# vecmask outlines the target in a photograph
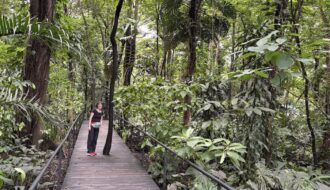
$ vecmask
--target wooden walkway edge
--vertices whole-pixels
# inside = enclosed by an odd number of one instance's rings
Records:
[[[94,157],[90,157],[86,155],[86,147],[88,132],[87,125],[87,121],[85,121],[82,126],[79,133],[65,178],[62,186],[62,190],[115,190],[159,190],[159,188],[142,166],[139,160],[135,158],[123,141],[114,131],[112,148],[109,156],[103,156],[102,153],[103,147],[105,143],[107,133],[108,123],[106,120],[100,130],[96,151],[98,155]]]

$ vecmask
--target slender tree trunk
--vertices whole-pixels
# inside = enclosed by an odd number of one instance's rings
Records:
[[[105,41],[103,49],[108,52],[105,52],[103,57],[104,63],[104,67],[105,83],[106,88],[109,88],[109,83],[110,77],[109,73],[110,73],[109,65],[108,65],[110,62],[109,56],[110,58],[110,52],[106,50],[108,46],[106,42]],[[104,110],[105,118],[108,119],[109,112],[108,114],[109,107],[109,93],[107,89],[105,92],[105,108]]]
[[[74,69],[73,60],[73,56],[71,52],[68,52],[68,78],[70,82],[69,92],[70,94],[70,102],[68,102],[70,105],[74,98],[73,91],[75,87],[75,80]],[[69,109],[68,112],[68,120],[71,125],[74,121],[74,111],[73,109]],[[64,12],[66,16],[69,16],[67,5],[68,4],[64,4]]]
[[[317,164],[316,140],[314,129],[311,122],[310,110],[309,101],[309,88],[310,84],[305,66],[303,62],[300,62],[301,71],[304,81],[304,98],[305,106],[306,120],[307,126],[310,132],[311,137],[312,151],[313,161],[313,165],[316,166]],[[299,20],[301,17],[304,0],[298,0],[297,10],[293,11],[292,12],[293,8],[291,8],[292,22],[294,33],[299,34],[299,30],[298,26]],[[294,38],[298,48],[298,53],[301,57],[302,54],[300,38],[297,34],[297,36],[294,36]]]
[[[309,81],[305,67],[304,63],[300,62],[301,70],[304,80],[304,90],[305,106],[306,120],[308,128],[310,131],[312,147],[313,161],[313,165],[315,166],[317,165],[317,161],[316,144],[316,139],[315,135],[314,128],[312,127],[310,115],[309,100]],[[296,43],[299,44],[300,44],[300,40],[298,36],[294,38],[296,38]],[[296,29],[297,34],[298,33],[298,29]],[[299,49],[300,49],[300,45],[298,45]],[[298,50],[300,51],[302,50]]]
[[[132,64],[131,62],[132,56],[136,56],[131,54],[133,53],[133,45],[132,28],[132,24],[130,23],[129,22],[128,27],[125,33],[125,52],[123,66],[123,83],[125,86],[129,86],[130,85],[132,69],[133,68],[131,64]],[[128,0],[129,7],[127,11],[127,17],[132,19],[133,15],[133,9],[134,5],[133,0]]]
[[[166,66],[167,65],[165,73],[166,73],[165,79],[170,80],[171,76],[171,70],[170,72],[172,62],[173,60],[173,50],[169,49],[171,50],[168,50],[166,61],[167,60]]]
[[[126,41],[125,55],[124,60],[124,73],[123,71],[124,77],[124,85],[128,87],[131,83],[131,78],[133,71],[136,54],[136,36],[138,31],[137,30],[137,23],[134,23],[133,30],[130,24],[126,34],[128,38]],[[132,17],[132,10],[134,10],[134,20],[137,21],[138,19],[138,12],[139,0],[135,0],[133,4],[133,2],[134,1],[130,0],[130,7],[131,7],[128,14],[128,17]]]
[[[197,34],[197,30],[198,12],[200,8],[200,5],[202,0],[192,0],[190,1],[189,14],[189,39],[188,43],[189,49],[189,55],[187,67],[183,77],[184,82],[188,84],[189,85],[193,78],[193,75],[195,71],[196,64],[196,60]],[[191,114],[191,107],[190,109],[191,101],[191,96],[187,94],[184,98],[184,103],[187,105],[186,110],[184,110],[183,117],[183,125],[187,127],[189,126]]]
[[[95,105],[95,98],[96,100],[95,93],[96,80],[95,77],[95,68],[96,66],[94,62],[93,56],[93,52],[90,50],[92,49],[90,39],[89,27],[85,16],[81,8],[81,13],[84,23],[85,30],[87,41],[86,39],[87,45],[87,53],[89,56],[89,61],[91,65],[91,79],[92,77],[90,91],[91,96],[91,100],[92,104],[91,103],[91,108],[92,110]]]
[[[116,8],[115,16],[112,31],[110,36],[110,40],[112,45],[113,51],[113,61],[111,71],[112,72],[111,77],[109,95],[110,108],[109,109],[109,121],[108,132],[105,145],[103,151],[103,155],[109,155],[110,153],[112,143],[112,139],[114,120],[114,105],[113,100],[114,96],[115,84],[117,78],[118,72],[118,53],[116,39],[116,33],[117,31],[120,14],[124,0],[119,0],[118,4]]]
[[[125,45],[125,53],[123,65],[123,83],[125,86],[129,86],[131,81],[131,76],[133,67],[131,61],[132,58],[131,57],[135,55],[132,55],[133,43],[134,43],[132,37],[131,25],[129,25],[127,30],[125,33],[126,40]]]
[[[167,57],[168,50],[164,48],[163,57],[161,68],[160,75],[164,77],[165,80],[166,77],[166,71]]]
[[[235,53],[236,34],[236,18],[233,22],[232,28],[231,45],[231,53],[230,68],[229,68],[231,73],[232,72],[234,71],[234,63],[236,58]],[[228,90],[229,102],[231,102],[232,96],[232,83],[233,82],[229,81]],[[230,103],[230,107],[231,109],[231,105]]]
[[[208,45],[208,56],[207,60],[208,70],[211,72],[213,72],[214,62],[216,62],[216,56],[214,56],[214,49],[216,49],[216,45],[215,42],[214,42],[211,40]]]
[[[216,52],[215,61],[217,73],[218,74],[220,75],[221,74],[223,70],[223,66],[225,65],[222,64],[221,57],[221,48],[220,43],[216,43]]]
[[[156,40],[156,61],[154,66],[155,72],[156,77],[159,73],[159,69],[158,71],[160,57],[159,54],[160,50],[159,45],[159,32],[160,16],[160,6],[158,3],[156,6],[157,13],[155,14],[157,14],[156,19],[156,35],[157,33]]]
[[[104,84],[106,88],[109,88],[110,72],[110,66],[109,68],[110,60],[110,51],[108,50],[110,42],[107,34],[109,33],[110,24],[107,22],[101,22],[100,19],[102,20],[106,20],[104,19],[103,19],[101,14],[99,14],[95,8],[95,6],[92,1],[90,4],[92,4],[92,9],[93,17],[96,19],[100,34],[101,34],[102,44],[104,53],[103,54],[103,60],[104,64],[103,68],[105,79]],[[106,90],[104,95],[105,103],[104,111],[105,119],[108,119],[109,101],[109,95],[108,90]]]
[[[276,5],[274,19],[274,26],[275,30],[281,30],[283,22],[286,20],[285,10],[287,9],[287,0],[276,0],[275,3]]]
[[[325,131],[323,135],[323,140],[321,148],[321,157],[323,158],[327,158],[330,154],[329,145],[330,147],[330,45],[326,45],[325,47],[326,57],[325,64],[326,62],[326,78],[325,82],[326,86],[325,97],[325,107],[324,105],[325,112],[327,116],[327,122]],[[330,23],[329,19],[326,15],[325,12],[322,7],[319,7],[321,16],[322,19],[324,24],[328,30],[326,34],[324,35],[328,38],[330,38]]]
[[[265,137],[265,143],[266,147],[268,148],[263,150],[263,157],[267,166],[271,167],[272,162],[271,164],[273,153],[273,148],[274,150],[276,145],[277,144],[273,143],[274,127],[274,119],[273,115],[267,113],[267,117],[268,121],[265,127],[264,133]],[[287,8],[287,0],[280,0],[275,2],[274,24],[274,29],[280,31],[279,34],[281,36],[283,35],[282,28],[283,23],[287,20],[285,13],[285,12]],[[271,96],[273,101],[270,104],[269,108],[275,110],[276,110],[276,106],[277,92],[276,88],[273,87],[271,81],[276,75],[277,71],[275,66],[274,65],[270,63],[270,67],[273,69],[270,72],[268,80],[269,91],[271,92]]]
[[[236,34],[236,18],[233,22],[232,28],[231,41],[231,56],[229,70],[231,72],[233,72],[235,68],[234,63],[236,59],[235,52]],[[228,95],[229,109],[232,109],[232,107],[231,103],[233,94],[232,89],[233,89],[233,85],[232,81],[229,80],[228,87]],[[230,132],[230,127],[229,125],[226,129],[226,138],[229,138]],[[230,118],[233,119],[233,118],[230,114]]]
[[[46,43],[39,39],[29,37],[25,54],[24,61],[24,68],[23,79],[31,81],[35,85],[35,89],[30,88],[25,90],[29,98],[35,98],[39,100],[39,105],[44,105],[46,101],[47,96],[46,96],[48,84],[51,52],[50,47]],[[53,22],[55,6],[55,0],[30,0],[30,12],[31,18],[37,19],[39,21]],[[42,137],[42,131],[43,125],[41,120],[38,115],[33,114],[31,122],[25,121],[26,129],[27,134],[32,134],[32,142],[35,146]]]
[[[135,0],[133,3],[133,0],[129,0],[129,7],[130,7],[127,14],[127,17],[132,18],[133,14],[133,9],[134,11],[134,18],[135,22],[133,26],[130,23],[129,25],[126,32],[125,33],[126,40],[125,41],[126,46],[125,47],[125,52],[123,68],[123,85],[128,87],[131,83],[131,78],[133,71],[136,54],[136,36],[138,31],[137,30],[138,10],[138,6],[139,0]],[[123,111],[123,116],[125,120],[128,120],[129,114],[128,116],[129,110],[127,109],[124,113]],[[130,102],[125,102],[125,107],[128,107],[129,103]]]
[[[326,77],[327,75],[326,81],[327,87],[326,85],[325,100],[325,112],[327,116],[327,122],[325,132],[323,135],[323,140],[321,149],[322,157],[327,158],[329,158],[330,154],[330,149],[329,151],[330,143],[330,46],[328,46],[327,48],[328,54],[327,52],[326,63]]]
[[[108,49],[109,44],[109,40],[107,37],[109,27],[110,26],[106,24],[108,23],[104,23],[104,29],[102,26],[100,21],[99,20],[95,9],[91,9],[93,10],[93,15],[95,15],[96,20],[99,27],[100,34],[101,34],[103,50],[104,51],[103,58],[104,65],[103,68],[105,79],[105,80],[104,84],[106,88],[109,88],[110,72],[110,66],[109,68],[110,60],[110,53]],[[108,90],[106,90],[104,96],[105,102],[105,106],[104,111],[105,119],[108,119],[109,101],[108,103],[109,97],[108,97],[109,95]]]
[[[69,103],[70,105],[74,98],[74,94],[73,94],[75,87],[75,78],[73,64],[73,58],[72,53],[69,52],[68,55],[69,58],[68,63],[68,78],[70,82],[69,92],[70,94],[70,101]],[[71,125],[74,121],[74,111],[75,110],[72,109],[68,110],[68,118]]]
[[[88,78],[88,70],[86,65],[84,65],[83,68],[83,81],[82,81],[84,85],[84,102],[86,102],[87,104],[88,100],[88,87],[89,83],[88,85],[89,82],[87,76]],[[87,109],[87,105],[86,103],[84,107],[85,109],[86,111]],[[85,116],[88,117],[88,115]]]
[[[318,72],[320,64],[320,60],[319,58],[315,56],[314,58],[315,60],[314,71],[313,88],[314,99],[316,104],[318,105],[319,103],[319,99],[320,93],[319,95],[321,81],[322,77],[323,76],[318,74],[320,73]]]

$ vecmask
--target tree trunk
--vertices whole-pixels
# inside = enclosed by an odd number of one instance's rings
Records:
[[[219,75],[222,73],[224,65],[222,62],[221,57],[221,47],[220,43],[216,43],[215,46],[216,44],[216,48],[215,63],[218,76]]]
[[[133,68],[132,61],[131,63],[132,56],[136,56],[131,54],[134,52],[132,51],[133,47],[133,42],[134,44],[132,37],[131,25],[129,25],[127,30],[125,33],[125,37],[127,38],[125,44],[125,53],[123,67],[123,77],[124,81],[123,82],[124,86],[129,86],[131,81],[131,76]]]
[[[25,91],[28,95],[29,98],[35,98],[39,100],[39,105],[45,105],[46,101],[46,96],[48,84],[50,61],[51,53],[51,49],[46,43],[39,39],[30,36],[28,40],[24,60],[24,68],[23,79],[31,81],[35,85],[35,89],[29,88],[25,89]],[[30,12],[31,18],[36,19],[39,21],[53,22],[55,6],[55,0],[30,0]],[[26,130],[27,134],[32,134],[32,142],[35,146],[42,137],[42,131],[43,125],[41,120],[38,115],[33,114],[30,122],[25,120]]]
[[[274,26],[275,30],[281,30],[283,22],[286,20],[287,16],[285,15],[285,11],[287,8],[287,0],[279,0],[275,1],[276,6],[274,18]]]
[[[94,62],[93,56],[93,52],[91,51],[92,47],[91,45],[90,38],[89,27],[83,11],[82,12],[82,8],[81,10],[81,14],[83,19],[86,36],[87,40],[86,39],[87,45],[87,52],[90,64],[91,64],[91,79],[92,77],[90,90],[91,98],[91,111],[95,105],[95,88],[96,84],[95,73],[95,68],[96,66]]]
[[[318,105],[319,104],[320,88],[321,81],[322,77],[322,75],[320,75],[318,71],[319,69],[320,64],[320,60],[319,58],[315,56],[314,58],[315,60],[314,71],[313,88],[314,99],[316,104]]]
[[[159,68],[158,70],[160,57],[159,54],[160,50],[159,45],[159,33],[160,17],[160,6],[158,3],[156,6],[156,11],[157,9],[156,14],[157,14],[156,19],[156,36],[157,34],[156,39],[156,61],[154,66],[155,72],[156,77],[159,73]]]
[[[211,40],[208,44],[208,54],[207,58],[208,56],[207,61],[208,71],[212,72],[213,74],[213,70],[214,64],[216,61],[217,56],[216,55],[217,52],[216,52],[214,57],[214,49],[216,49],[216,43]]]
[[[130,85],[132,70],[133,68],[131,64],[132,64],[131,62],[132,56],[134,56],[136,55],[132,55],[133,47],[132,27],[132,25],[130,22],[128,25],[127,31],[126,29],[124,36],[125,36],[125,46],[123,46],[125,50],[124,60],[123,65],[123,82],[124,86],[128,86]],[[133,12],[133,0],[128,0],[129,7],[127,11],[127,17],[131,19],[132,19],[133,15],[132,10]]]
[[[316,166],[317,164],[316,140],[314,129],[312,126],[310,112],[309,103],[309,81],[307,73],[305,66],[303,62],[300,62],[301,71],[304,81],[304,98],[305,106],[306,120],[307,126],[310,132],[311,137],[312,151],[313,161],[313,165]],[[301,18],[303,4],[304,0],[299,0],[298,3],[296,11],[293,12],[291,9],[292,21],[292,22],[294,33],[299,34],[299,29],[297,24],[299,23],[299,19]],[[302,54],[300,38],[297,34],[297,36],[294,36],[294,38],[298,48],[298,53],[300,57]]]
[[[189,53],[188,64],[185,73],[184,72],[183,78],[184,82],[189,85],[193,78],[193,75],[195,71],[196,63],[196,56],[197,36],[197,29],[198,13],[200,6],[202,0],[192,0],[190,1],[189,14],[189,41],[188,39]],[[184,102],[187,106],[185,111],[184,109],[183,120],[183,125],[187,127],[189,127],[188,126],[190,122],[191,108],[190,109],[191,101],[191,96],[187,94],[184,98]]]
[[[113,61],[111,71],[112,72],[111,77],[109,95],[109,105],[110,103],[109,110],[109,119],[108,132],[105,145],[103,151],[103,155],[109,155],[110,153],[112,143],[112,139],[114,120],[114,105],[113,100],[114,96],[115,84],[117,78],[118,72],[118,53],[116,39],[116,33],[117,31],[119,18],[122,7],[124,0],[119,0],[118,4],[116,8],[115,16],[112,31],[110,36],[110,40],[112,45],[113,51]]]
[[[163,78],[164,76],[164,80],[166,77],[166,70],[167,56],[167,52],[168,52],[164,47],[163,58],[161,68],[160,74]]]
[[[325,97],[325,105],[324,107],[327,118],[327,122],[325,131],[323,135],[323,140],[321,148],[321,155],[319,155],[323,158],[327,158],[330,154],[329,145],[330,147],[330,45],[326,45],[325,47],[326,57],[325,64],[326,62],[326,70],[325,72],[326,78],[325,82],[326,86]],[[319,7],[320,11],[321,17],[326,28],[328,28],[328,32],[325,35],[325,37],[330,38],[330,32],[329,30],[330,26],[329,19],[326,15],[322,7]]]
[[[133,71],[136,54],[136,41],[137,29],[137,25],[135,22],[133,29],[132,28],[130,24],[125,35],[125,36],[129,38],[126,40],[126,44],[124,62],[124,73],[123,71],[124,77],[124,85],[128,87],[131,83],[131,78]],[[132,0],[130,0],[130,9],[128,13],[128,17],[131,18],[133,13],[130,11],[134,9],[134,20],[137,21],[138,19],[138,6],[139,0],[135,0],[134,4]]]
[[[274,129],[274,119],[273,115],[269,114],[267,114],[267,119],[268,121],[266,126],[265,127],[264,136],[265,134],[265,144],[267,148],[263,149],[263,157],[265,161],[266,166],[271,167],[271,163],[273,155],[273,149],[276,149],[276,145],[273,141]],[[275,5],[274,24],[274,29],[280,31],[279,36],[283,36],[282,27],[283,23],[287,20],[287,16],[285,14],[287,7],[287,0],[278,0],[280,1],[275,1]],[[276,88],[272,86],[271,80],[276,76],[277,71],[275,66],[271,63],[270,62],[270,66],[272,69],[270,72],[268,80],[268,88],[271,93],[272,100],[274,100],[275,101],[270,102],[269,108],[275,110],[276,110],[276,104],[275,102],[277,98],[277,92]]]
[[[73,58],[73,54],[70,52],[68,52],[68,78],[70,82],[69,90],[70,96],[70,100],[72,100],[68,103],[71,104],[71,101],[74,99],[73,90],[75,87],[75,76],[74,71]],[[73,109],[69,109],[67,118],[70,124],[71,125],[74,121],[74,111]],[[64,12],[66,16],[69,16],[67,5],[68,4],[64,4]]]
[[[103,71],[105,78],[105,80],[103,84],[106,88],[109,88],[110,74],[110,66],[109,68],[110,60],[110,51],[108,50],[110,42],[110,40],[108,37],[110,25],[110,22],[103,18],[102,14],[98,12],[93,1],[88,1],[92,8],[92,14],[96,21],[101,35],[103,50],[103,60],[104,64],[103,67]],[[104,111],[105,119],[108,119],[109,101],[108,103],[109,98],[108,96],[109,94],[107,90],[104,94],[105,104]]]
[[[84,65],[83,68],[83,74],[82,79],[83,79],[82,83],[84,84],[84,102],[88,103],[86,102],[88,102],[88,84],[89,86],[88,82],[89,82],[87,77],[88,75],[88,70],[86,65]],[[86,104],[85,103],[84,108],[87,112],[87,104]],[[85,116],[88,117],[88,115]]]
[[[75,88],[75,79],[74,70],[73,61],[73,57],[72,53],[69,52],[68,55],[69,60],[68,61],[68,78],[70,82],[69,92],[70,94],[70,100],[72,100],[68,103],[71,104],[71,101],[75,98],[72,96],[74,96],[73,92]],[[72,109],[68,110],[68,119],[71,125],[74,121],[74,111],[75,110]]]
[[[235,67],[234,63],[236,59],[235,52],[236,35],[236,18],[233,22],[232,30],[231,43],[231,51],[230,68],[229,67],[231,73],[232,72],[233,72]],[[232,98],[232,81],[229,81],[228,88],[228,97],[230,103]],[[231,103],[229,105],[231,109]]]
[[[165,79],[170,80],[171,78],[171,67],[170,67],[173,61],[173,50],[169,49],[171,50],[168,50],[167,56],[166,61],[167,59],[167,65],[166,70],[165,74],[166,72],[166,76]]]

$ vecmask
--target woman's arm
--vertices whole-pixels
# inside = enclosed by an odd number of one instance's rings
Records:
[[[91,112],[90,115],[88,127],[88,130],[91,130],[92,119],[94,114],[95,113]]]
[[[100,122],[102,128],[103,120],[103,116],[101,116],[101,119]]]

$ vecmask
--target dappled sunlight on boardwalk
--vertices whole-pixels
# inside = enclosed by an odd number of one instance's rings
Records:
[[[141,165],[140,161],[136,159],[122,140],[115,132],[113,136],[113,144],[110,156],[103,156],[102,152],[107,133],[107,121],[104,122],[104,126],[101,128],[98,140],[96,151],[98,155],[94,157],[86,156],[86,146],[88,131],[87,126],[87,122],[85,121],[82,126],[78,137],[70,163],[62,188],[63,189],[86,190],[84,189],[110,190],[114,189],[119,190],[159,190],[159,188]]]

